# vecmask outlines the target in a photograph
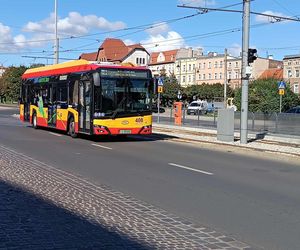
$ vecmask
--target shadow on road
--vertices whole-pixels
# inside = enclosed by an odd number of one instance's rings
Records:
[[[133,240],[112,230],[95,223],[91,223],[79,215],[72,213],[26,191],[0,180],[0,249],[80,249],[149,249],[151,248]]]

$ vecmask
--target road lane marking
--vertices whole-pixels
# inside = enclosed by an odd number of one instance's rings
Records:
[[[112,150],[112,148],[104,146],[97,144],[91,144],[91,145],[102,148],[110,150]]]
[[[53,133],[54,132],[49,132],[49,134],[60,137],[63,136],[61,134]]]
[[[214,175],[213,173],[197,169],[196,169],[189,167],[173,163],[168,163],[168,165],[173,166],[184,169],[192,171],[197,172],[208,175]]]

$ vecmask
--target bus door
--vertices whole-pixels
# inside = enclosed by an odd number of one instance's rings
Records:
[[[29,121],[30,119],[30,104],[31,98],[30,85],[23,85],[24,89],[24,121]]]
[[[56,127],[57,115],[57,106],[56,102],[57,88],[56,84],[51,84],[50,86],[49,84],[50,100],[50,101],[48,105],[48,126],[52,127]]]
[[[22,84],[20,91],[21,91],[20,94],[21,98],[20,99],[20,119],[23,121],[29,121],[30,117],[30,108],[31,96],[31,92],[30,85],[28,84]]]
[[[79,84],[79,92],[78,90],[79,98],[78,97],[79,103],[78,108],[79,114],[79,131],[87,133],[90,133],[91,125],[91,104],[92,90],[92,86],[90,81],[86,80],[87,81],[80,81]]]

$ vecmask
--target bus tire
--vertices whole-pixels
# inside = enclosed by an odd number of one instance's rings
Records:
[[[73,138],[77,138],[78,137],[78,133],[75,132],[75,122],[73,117],[72,116],[69,118],[68,127],[68,131],[69,135]]]
[[[35,111],[32,116],[32,125],[34,129],[38,129],[37,120],[37,116]]]

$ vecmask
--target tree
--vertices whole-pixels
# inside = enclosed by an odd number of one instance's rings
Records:
[[[206,83],[199,85],[191,85],[185,88],[185,92],[189,100],[190,101],[194,99],[204,99],[210,101],[212,101],[218,99],[223,99],[224,93],[224,85],[219,83],[215,84],[204,84]],[[229,86],[227,89],[227,94],[228,98],[233,96],[233,92],[231,88]]]
[[[163,88],[164,90],[162,94],[161,93],[162,101],[163,105],[168,106],[170,106],[177,98],[178,91],[179,89],[182,93],[182,89],[179,84],[174,74],[169,77],[165,76],[164,79],[164,84]]]
[[[5,102],[8,88],[7,82],[2,78],[4,77],[1,77],[0,80],[0,103]]]
[[[256,80],[249,84],[249,95],[248,99],[249,105],[249,112],[262,112],[266,113],[275,112],[279,112],[279,103],[280,97],[278,93],[278,80],[272,79]],[[300,104],[300,100],[298,96],[291,91],[289,84],[288,83],[285,90],[285,94],[282,99],[282,111],[285,111],[292,107]],[[235,104],[240,111],[241,107],[241,88],[236,91],[235,96]]]
[[[1,97],[11,101],[17,101],[20,94],[21,81],[21,77],[27,68],[25,66],[13,67],[14,66],[7,68],[5,72],[3,74],[0,80],[0,93]]]

